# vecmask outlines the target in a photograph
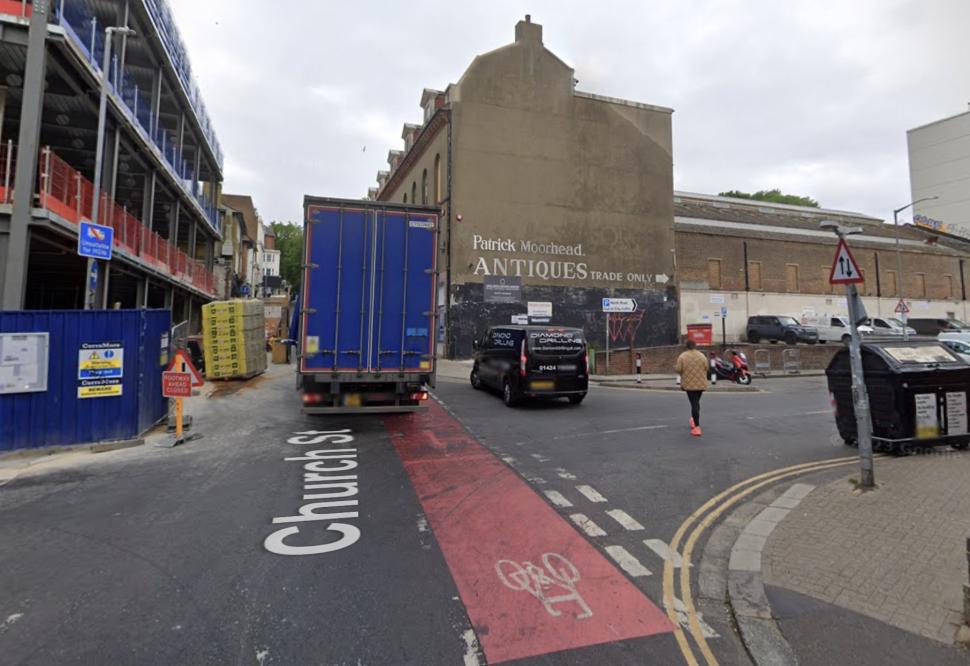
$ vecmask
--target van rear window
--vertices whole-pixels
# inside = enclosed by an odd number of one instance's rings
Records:
[[[583,334],[579,331],[560,330],[550,329],[552,330],[530,331],[529,336],[530,348],[538,353],[558,353],[575,354],[583,351],[585,346]]]

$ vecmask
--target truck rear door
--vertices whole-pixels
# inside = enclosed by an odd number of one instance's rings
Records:
[[[429,213],[362,204],[339,203],[306,205],[305,258],[301,372],[430,374],[434,368],[433,350],[437,216]]]

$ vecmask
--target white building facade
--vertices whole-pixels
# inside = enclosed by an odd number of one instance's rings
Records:
[[[970,110],[960,114],[909,130],[907,136],[912,197],[914,201],[930,197],[937,198],[918,203],[914,208],[914,221],[921,226],[930,227],[970,239]]]

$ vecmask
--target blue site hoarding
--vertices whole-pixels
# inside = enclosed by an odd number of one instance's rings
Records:
[[[91,310],[87,311],[0,311],[0,333],[48,333],[47,391],[0,394],[0,452],[15,450],[129,439],[138,437],[167,414],[167,404],[161,393],[161,374],[168,356],[168,336],[171,318],[168,310]]]
[[[308,207],[308,223],[306,233],[306,272],[303,299],[304,325],[301,333],[302,371],[385,372],[426,373],[433,371],[434,355],[433,347],[437,216],[421,211],[408,211],[362,202],[356,205],[312,205]]]

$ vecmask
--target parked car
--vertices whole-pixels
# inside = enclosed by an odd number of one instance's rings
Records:
[[[970,364],[970,342],[965,340],[953,339],[941,339],[941,343],[955,353],[966,362]],[[943,335],[954,335],[952,334],[940,334]]]
[[[820,320],[816,327],[818,332],[818,338],[820,342],[837,342],[848,343],[851,337],[849,320],[847,316],[836,315],[826,317]],[[858,328],[860,335],[867,336],[873,334],[873,328],[866,324],[860,324]]]
[[[511,407],[528,398],[567,398],[574,406],[582,402],[588,391],[588,353],[586,341],[582,329],[571,328],[511,325],[491,327],[483,339],[474,341],[475,356],[470,378],[472,386],[477,389],[491,388],[501,392],[506,405]]]
[[[818,332],[814,327],[804,326],[792,317],[785,316],[761,315],[749,317],[747,328],[747,337],[748,341],[755,344],[763,340],[774,343],[780,340],[790,344],[801,342],[812,344],[818,342]]]
[[[946,332],[966,330],[970,330],[970,326],[955,318],[909,318],[907,324],[917,331],[918,335],[925,335],[936,336],[942,332]]]
[[[883,318],[877,317],[866,320],[866,324],[871,327],[874,335],[889,336],[903,336],[904,334],[912,336],[917,335],[916,330],[911,327],[906,325],[900,320],[896,318]]]

